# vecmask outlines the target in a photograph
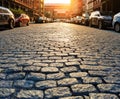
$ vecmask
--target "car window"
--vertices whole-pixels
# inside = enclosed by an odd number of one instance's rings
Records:
[[[96,13],[95,16],[100,16],[100,14]]]
[[[85,17],[89,17],[89,15],[88,14],[84,14],[81,16]]]
[[[2,13],[9,13],[8,10],[2,9]]]
[[[101,15],[111,15],[109,16],[113,15],[113,13],[109,11],[107,12],[101,12]]]

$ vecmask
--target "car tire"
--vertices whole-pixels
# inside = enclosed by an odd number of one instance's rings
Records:
[[[29,22],[28,21],[26,25],[29,26]]]
[[[88,26],[89,24],[89,22],[85,21],[85,26]]]
[[[120,32],[120,24],[118,23],[116,23],[114,27],[114,29],[116,32]]]
[[[102,21],[99,21],[98,23],[98,27],[99,29],[103,29],[103,25]]]
[[[12,29],[14,28],[14,20],[13,19],[9,21],[9,28]]]

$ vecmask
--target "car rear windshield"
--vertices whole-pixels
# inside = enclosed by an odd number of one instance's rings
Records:
[[[112,12],[101,12],[101,15],[107,16],[105,15],[109,16],[112,16],[113,15]]]

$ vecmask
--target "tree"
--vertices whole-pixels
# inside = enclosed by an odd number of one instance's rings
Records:
[[[50,18],[51,17],[51,13],[50,12],[46,12],[44,13],[45,17]]]
[[[13,13],[15,15],[21,14],[26,12],[21,9],[16,9],[10,8],[10,9]]]

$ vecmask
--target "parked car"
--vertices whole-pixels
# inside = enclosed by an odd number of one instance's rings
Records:
[[[18,14],[16,15],[15,16],[15,25],[20,27],[23,26],[29,26],[30,19],[28,15],[24,14]]]
[[[4,25],[9,27],[10,29],[14,28],[15,24],[15,20],[14,15],[8,8],[2,7],[0,5],[0,26],[4,26]]]
[[[47,22],[47,18],[45,17],[38,17],[36,18],[35,19],[35,23],[43,23]]]
[[[105,12],[96,11],[92,12],[89,18],[89,26],[96,26],[100,29],[108,27],[111,27],[112,25],[112,17],[109,12]]]
[[[76,16],[74,19],[74,23],[79,24],[81,24],[81,16]]]
[[[114,29],[116,32],[120,32],[120,12],[114,15],[112,24]]]
[[[81,24],[88,26],[89,24],[89,14],[87,13],[83,13],[81,19]]]
[[[46,22],[48,23],[52,23],[53,21],[53,19],[51,18],[46,18]]]

